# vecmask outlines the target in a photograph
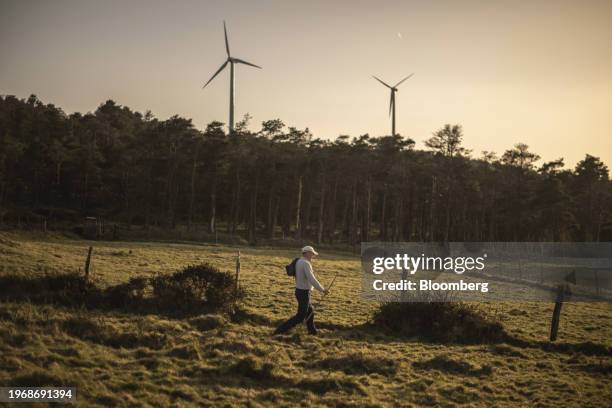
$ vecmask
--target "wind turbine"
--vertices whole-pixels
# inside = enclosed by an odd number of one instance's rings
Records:
[[[391,90],[390,100],[389,113],[392,118],[392,136],[396,136],[395,127],[396,122],[395,107],[395,94],[398,90],[397,87],[401,84],[408,79],[414,75],[410,73],[410,75],[406,77],[393,86],[391,86],[384,82],[380,79],[375,76],[372,77]]]
[[[230,86],[229,109],[229,133],[232,134],[234,129],[234,93],[235,85],[234,68],[234,64],[243,64],[251,66],[257,68],[261,69],[261,67],[241,59],[236,58],[231,56],[230,51],[226,25],[224,20],[224,27],[225,43],[227,55],[227,59],[215,73],[202,88],[203,89],[230,63]]]

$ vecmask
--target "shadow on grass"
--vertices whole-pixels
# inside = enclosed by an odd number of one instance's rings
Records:
[[[355,341],[364,341],[370,343],[423,342],[433,344],[462,345],[490,345],[491,353],[513,357],[525,357],[519,349],[539,349],[543,351],[567,354],[580,353],[589,356],[595,356],[608,357],[612,356],[612,348],[606,345],[591,342],[571,343],[527,340],[511,335],[504,330],[500,323],[494,321],[482,320],[477,316],[471,315],[466,318],[458,318],[452,321],[452,327],[440,325],[440,319],[437,326],[430,326],[429,330],[420,330],[418,325],[408,328],[404,325],[378,325],[376,320],[355,326],[334,324],[325,322],[317,322],[317,328],[326,330],[318,336],[338,338]],[[234,321],[238,323],[252,323],[271,327],[271,331],[284,321],[279,319],[272,319],[252,312],[240,311]],[[452,331],[451,335],[444,332],[442,336],[432,335],[431,327],[444,331]],[[291,332],[279,338],[286,342],[290,342],[295,336]],[[426,320],[434,320],[438,319],[436,315],[429,313]],[[298,325],[293,332],[300,330]],[[460,315],[467,312],[461,310]],[[467,335],[462,337],[462,333]]]
[[[320,395],[324,395],[329,392],[343,392],[349,394],[358,394],[365,397],[368,393],[359,382],[353,379],[334,376],[329,376],[314,378],[292,378],[280,373],[279,367],[270,362],[266,362],[256,356],[248,356],[226,367],[220,368],[203,367],[193,370],[189,370],[182,373],[197,382],[204,382],[209,385],[214,384],[224,386],[243,386],[248,383],[249,388],[269,389],[276,388],[284,390],[291,389],[301,392],[308,391]]]
[[[494,342],[485,339],[479,343],[471,341],[470,345],[481,344],[490,345],[489,351],[495,354],[519,358],[525,356],[521,349],[538,349],[546,352],[567,354],[571,355],[578,353],[588,356],[605,357],[612,357],[612,347],[589,341],[577,343],[555,342],[531,340],[526,340],[506,333]],[[422,336],[415,335],[408,337],[401,333],[381,329],[370,322],[362,325],[337,331],[334,333],[335,337],[340,337],[349,340],[366,341],[372,343],[391,343],[408,341],[434,344],[465,345],[465,343],[457,342],[445,342],[433,340]],[[598,366],[586,368],[595,371],[606,371],[610,368]]]
[[[554,352],[568,354],[580,353],[589,356],[612,357],[612,348],[603,344],[594,343],[590,341],[578,343],[569,343],[542,341],[529,341],[512,336],[507,336],[505,340],[506,343],[519,348],[536,348],[548,352]]]

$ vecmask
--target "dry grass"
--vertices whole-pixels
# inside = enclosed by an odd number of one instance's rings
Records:
[[[608,304],[578,303],[564,305],[558,343],[550,346],[546,340],[552,305],[544,303],[479,305],[483,312],[497,317],[514,341],[498,344],[452,344],[430,343],[418,338],[399,339],[368,325],[377,305],[360,300],[361,279],[358,258],[336,253],[325,253],[314,265],[323,283],[329,282],[335,273],[339,273],[333,292],[320,309],[318,318],[321,335],[310,337],[302,327],[288,336],[271,336],[274,326],[295,311],[291,282],[282,268],[294,254],[283,249],[184,244],[95,242],[92,279],[100,286],[116,285],[138,275],[153,276],[170,273],[189,264],[208,262],[222,270],[233,271],[236,251],[242,252],[242,284],[246,291],[243,313],[232,321],[220,314],[178,319],[157,315],[128,314],[117,311],[85,310],[25,302],[0,303],[0,385],[69,385],[78,387],[80,404],[104,406],[292,406],[298,403],[314,406],[446,406],[463,405],[486,406],[606,406],[609,402],[611,355],[612,313]],[[42,237],[1,233],[0,238],[0,275],[39,276],[52,271],[74,271],[82,267],[89,242],[58,237]]]

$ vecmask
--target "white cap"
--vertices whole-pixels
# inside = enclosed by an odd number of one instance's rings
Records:
[[[312,246],[306,246],[302,248],[302,253],[311,252],[315,255],[319,255]]]

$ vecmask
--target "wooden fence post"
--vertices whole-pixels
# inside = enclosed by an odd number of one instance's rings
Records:
[[[565,284],[559,284],[557,291],[557,295],[554,309],[552,317],[551,324],[550,341],[552,342],[557,339],[558,330],[560,318],[560,314],[564,299],[565,295]]]
[[[91,245],[88,250],[88,253],[85,264],[85,279],[87,283],[89,280],[89,274],[90,270],[91,260],[93,249],[93,248]]]

